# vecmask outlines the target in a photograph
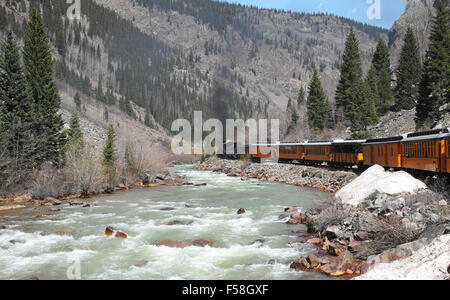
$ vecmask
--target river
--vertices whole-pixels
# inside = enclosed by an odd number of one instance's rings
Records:
[[[242,181],[235,177],[228,177],[223,174],[195,170],[190,166],[175,166],[175,170],[193,183],[206,183],[206,186],[159,187],[126,191],[90,199],[91,208],[62,204],[60,212],[50,213],[48,206],[4,212],[0,215],[0,224],[6,228],[0,230],[0,279],[24,279],[35,277],[42,279],[67,279],[67,273],[80,275],[82,279],[326,279],[320,274],[295,271],[289,268],[289,261],[314,251],[314,246],[298,243],[299,238],[290,231],[302,229],[298,226],[287,225],[277,217],[283,213],[285,207],[294,206],[305,208],[315,206],[331,195],[310,189],[276,183],[262,182],[256,180]],[[163,240],[182,241],[192,241],[197,239],[214,239],[213,246],[200,247],[172,248],[153,245]],[[104,233],[106,226],[112,226],[129,234],[127,239],[106,238]],[[189,225],[166,225],[175,220],[193,222]],[[245,208],[248,213],[241,215],[236,213],[239,208]],[[175,208],[170,211],[160,210],[164,208]]]

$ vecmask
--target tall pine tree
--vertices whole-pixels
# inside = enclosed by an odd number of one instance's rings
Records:
[[[26,78],[30,87],[30,92],[34,103],[35,113],[35,128],[37,133],[40,137],[43,151],[39,155],[39,161],[50,161],[58,165],[62,156],[62,151],[65,141],[65,136],[62,130],[64,123],[62,118],[58,111],[61,103],[58,91],[53,76],[53,63],[51,53],[51,48],[39,10],[37,8],[33,8],[30,13],[30,19],[26,26],[24,37],[23,57],[24,61]]]
[[[381,38],[378,43],[373,57],[372,64],[373,68],[375,69],[378,82],[378,90],[380,101],[377,109],[380,114],[384,114],[388,109],[390,105],[389,102],[393,97],[391,85],[391,76],[390,63],[389,52],[386,43]]]
[[[359,44],[352,28],[346,40],[343,58],[343,62],[341,66],[341,77],[336,92],[336,122],[340,123],[347,119],[351,108],[351,102],[353,97],[351,94],[353,91],[352,87],[361,79],[362,75],[361,61],[359,51]]]
[[[410,110],[416,106],[418,97],[418,91],[421,75],[421,64],[419,50],[413,29],[409,26],[404,39],[404,43],[401,50],[399,65],[396,72],[397,76],[397,84],[395,90],[396,103],[395,108],[399,110],[405,109]]]
[[[4,145],[7,149],[10,155],[17,159],[22,158],[26,154],[29,166],[33,166],[34,162],[31,156],[35,153],[30,153],[24,150],[32,143],[30,139],[34,136],[32,132],[34,116],[33,113],[33,104],[24,74],[22,65],[20,59],[20,49],[15,40],[11,31],[9,29],[1,46],[0,69],[0,113],[2,120],[0,131],[6,134],[7,138]]]
[[[441,0],[438,5],[436,17],[434,18],[430,36],[430,45],[425,57],[424,62],[421,81],[419,87],[419,97],[416,109],[416,124],[417,128],[428,126],[432,127],[441,117],[440,107],[449,102],[449,87],[450,65],[449,57],[450,47],[449,17],[448,0]]]
[[[320,131],[324,129],[327,125],[329,121],[329,105],[328,100],[323,89],[317,70],[315,70],[309,88],[309,95],[307,101],[307,111],[308,121],[311,129]]]
[[[303,87],[304,86],[301,86],[299,92],[298,96],[297,101],[298,106],[300,106],[304,104],[305,103],[306,95],[305,91]]]
[[[116,160],[115,145],[115,133],[114,128],[112,124],[110,124],[108,129],[107,138],[105,146],[103,150],[103,163],[106,167],[113,168],[115,164]]]

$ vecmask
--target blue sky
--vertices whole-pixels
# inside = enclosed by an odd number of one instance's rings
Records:
[[[233,3],[237,3],[266,8],[274,8],[293,11],[310,13],[317,12],[328,13],[341,16],[372,25],[386,28],[390,28],[403,12],[405,8],[404,0],[221,0]]]

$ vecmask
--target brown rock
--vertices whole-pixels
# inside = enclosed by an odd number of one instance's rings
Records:
[[[296,207],[288,207],[287,209],[286,207],[284,211],[288,213],[295,212],[299,211],[298,210],[298,208]]]
[[[116,238],[126,239],[127,238],[127,234],[123,233],[124,232],[117,231],[115,235]]]
[[[244,208],[240,208],[237,212],[238,215],[246,213],[246,210]]]
[[[196,187],[203,186],[207,186],[207,183],[203,183],[199,184],[195,184]]]
[[[45,198],[44,203],[51,203],[51,205],[61,205],[62,203],[62,201],[55,198],[50,197],[46,197],[48,198]]]
[[[210,246],[215,242],[212,240],[206,240],[201,239],[193,241],[193,245],[196,246],[201,247]]]
[[[179,241],[175,241],[166,240],[162,241],[161,241],[153,245],[160,246],[164,246],[174,248],[183,248],[193,246],[193,244],[188,242]]]
[[[324,264],[326,265],[321,265],[318,270],[321,272],[326,273],[324,274],[330,275],[336,272],[336,266],[333,264]]]
[[[307,260],[311,267],[312,268],[316,268],[321,265],[321,261],[320,258],[313,254],[309,254],[311,255],[308,255]]]
[[[108,236],[112,236],[116,230],[114,227],[112,227],[108,226],[105,230],[105,235]]]
[[[159,210],[164,211],[172,211],[176,209],[172,207],[165,207],[167,208],[162,208]]]
[[[345,246],[340,245],[337,243],[330,243],[328,249],[328,254],[335,256],[338,256],[343,252],[347,250]]]
[[[319,245],[321,243],[321,239],[319,238],[314,238],[307,240],[307,243],[312,244]]]
[[[148,261],[144,260],[146,261],[139,262],[141,263],[134,264],[134,266],[139,268],[143,267],[148,264]]]
[[[176,225],[186,225],[186,226],[191,224],[194,222],[192,221],[186,221],[176,220],[172,220],[174,221],[170,221],[167,225],[171,226]]]
[[[79,200],[71,200],[73,201],[69,201],[69,204],[72,206],[80,206],[85,204],[81,201]]]
[[[298,270],[306,270],[310,268],[311,266],[308,262],[306,258],[302,256],[303,257],[300,257],[298,261],[293,262],[290,266],[290,268]]]

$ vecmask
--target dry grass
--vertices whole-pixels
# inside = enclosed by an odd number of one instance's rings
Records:
[[[69,179],[68,181],[67,174],[63,171],[55,168],[49,164],[45,164],[41,167],[40,171],[36,173],[32,181],[30,191],[31,195],[34,199],[38,199],[42,200],[48,197],[60,198],[65,197],[69,195],[73,192],[73,185]]]
[[[359,216],[363,219],[363,221],[371,225],[375,234],[375,239],[367,245],[363,251],[357,254],[359,259],[367,259],[368,256],[380,254],[384,251],[397,247],[399,245],[411,242],[419,238],[420,232],[406,227],[402,224],[399,217],[393,216],[382,218],[378,218],[368,213]]]
[[[243,168],[247,167],[251,162],[251,158],[250,154],[246,154],[242,156],[241,156],[239,160],[239,162],[238,162],[240,167]]]
[[[67,179],[81,195],[81,197],[88,197],[90,193],[97,192],[101,187],[103,180],[102,168],[100,160],[97,156],[93,146],[91,145],[87,145],[75,144],[66,152],[66,163],[67,165],[64,171]]]
[[[316,227],[320,232],[325,231],[327,227],[341,224],[344,220],[352,215],[354,211],[351,207],[344,207],[340,205],[334,205],[326,208],[321,211],[321,212],[315,220]]]

